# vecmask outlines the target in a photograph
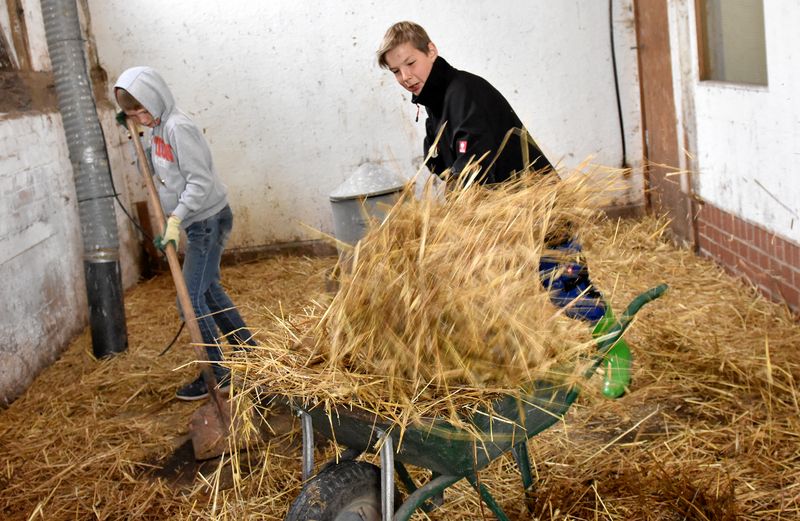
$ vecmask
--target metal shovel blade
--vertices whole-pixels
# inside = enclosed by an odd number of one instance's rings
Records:
[[[220,409],[214,401],[210,400],[195,411],[190,419],[190,432],[195,458],[199,462],[217,457],[230,450],[228,439],[230,424],[222,418]]]

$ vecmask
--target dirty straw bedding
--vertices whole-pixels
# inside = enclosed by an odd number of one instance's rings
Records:
[[[275,257],[223,268],[227,288],[256,333],[261,347],[231,362],[240,394],[235,407],[250,408],[254,389],[291,395],[306,404],[351,403],[406,425],[425,415],[441,415],[456,421],[478,403],[511,391],[530,378],[556,376],[581,386],[581,396],[562,421],[528,441],[537,482],[533,514],[527,511],[512,457],[499,457],[479,477],[513,519],[728,520],[794,519],[800,517],[800,411],[798,397],[800,326],[783,305],[767,302],[744,283],[729,276],[707,260],[672,245],[665,237],[666,223],[657,220],[617,221],[599,217],[596,197],[579,179],[556,184],[528,182],[494,191],[478,189],[450,192],[446,200],[410,198],[339,264],[336,258]],[[78,337],[60,359],[38,377],[27,392],[0,415],[0,519],[126,519],[282,519],[301,485],[300,435],[297,420],[263,405],[257,409],[259,434],[234,458],[203,469],[203,476],[183,485],[157,468],[185,439],[192,406],[172,400],[176,386],[194,371],[186,333],[165,356],[158,356],[179,326],[177,311],[164,312],[175,296],[167,273],[139,284],[125,296],[130,345],[128,352],[108,361],[93,361],[88,330]],[[593,348],[587,327],[553,308],[538,282],[538,259],[548,244],[564,233],[579,235],[594,282],[617,311],[639,292],[665,281],[671,288],[665,297],[642,310],[626,336],[635,356],[631,391],[615,402],[601,398],[597,376],[587,381],[561,368]],[[443,508],[413,519],[467,520],[492,518],[467,483],[447,490]],[[334,456],[334,445],[318,443],[316,461]],[[337,282],[339,292],[325,291]]]

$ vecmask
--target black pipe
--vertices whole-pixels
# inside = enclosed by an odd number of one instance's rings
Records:
[[[93,350],[94,355],[99,358],[107,357],[116,354],[125,350],[127,346],[127,335],[124,311],[120,268],[119,262],[92,262],[84,261],[84,267],[90,316],[90,326]]]
[[[98,359],[124,351],[128,346],[119,258],[119,242],[113,203],[114,191],[111,185],[109,160],[91,88],[92,83],[87,69],[76,0],[42,0],[41,5],[49,53],[51,59],[59,108],[62,118],[76,190],[82,241],[85,278],[89,308],[93,353]]]

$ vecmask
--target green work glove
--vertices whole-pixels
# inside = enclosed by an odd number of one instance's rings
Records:
[[[180,238],[180,226],[181,220],[172,214],[167,220],[163,236],[160,235],[155,238],[154,242],[157,248],[161,250],[165,250],[168,243],[172,242],[177,251]]]
[[[127,118],[126,114],[122,111],[120,111],[116,113],[115,119],[117,123],[127,130]]]

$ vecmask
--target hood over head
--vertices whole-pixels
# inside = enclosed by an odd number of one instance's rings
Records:
[[[137,66],[125,70],[119,77],[114,87],[123,89],[130,93],[153,117],[162,119],[173,110],[175,105],[174,98],[164,79],[155,69],[145,66]]]

